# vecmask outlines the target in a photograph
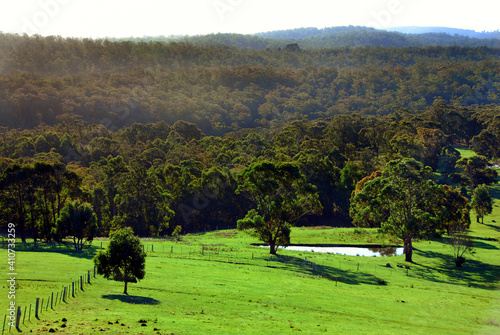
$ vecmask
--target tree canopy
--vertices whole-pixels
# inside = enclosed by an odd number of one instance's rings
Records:
[[[271,254],[275,254],[279,246],[287,245],[290,240],[290,227],[295,224],[300,217],[309,214],[319,213],[322,209],[314,186],[309,184],[296,165],[285,163],[276,164],[266,161],[252,164],[242,172],[239,178],[239,186],[235,193],[242,193],[256,204],[256,209],[251,209],[243,219],[238,220],[238,229],[249,230],[262,241],[269,245]]]
[[[477,216],[477,220],[481,219],[481,223],[484,223],[484,216],[492,213],[493,207],[493,202],[487,185],[482,184],[475,188],[472,197],[471,201],[471,205],[475,212]]]
[[[143,279],[145,275],[145,260],[146,256],[139,238],[135,236],[131,228],[124,228],[110,234],[110,240],[106,251],[101,251],[94,257],[94,261],[98,274],[102,275],[107,279],[124,282],[124,294],[128,294],[127,288],[129,283],[135,283],[139,280]]]
[[[98,227],[96,217],[90,206],[86,204],[77,202],[67,202],[63,208],[59,217],[56,221],[56,232],[57,238],[71,237],[73,240],[75,248],[78,251],[82,250],[86,239],[87,242],[91,243],[94,237],[96,236]]]
[[[412,243],[414,238],[428,235],[436,231],[440,224],[441,208],[435,205],[444,194],[441,186],[430,180],[432,169],[413,159],[402,159],[388,163],[382,175],[364,183],[362,190],[354,195],[351,205],[351,214],[355,223],[361,226],[365,224],[364,218],[368,217],[372,220],[379,223],[381,227],[399,237],[404,243],[405,260],[411,263],[413,250]]]

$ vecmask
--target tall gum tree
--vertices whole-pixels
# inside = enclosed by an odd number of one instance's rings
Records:
[[[267,161],[263,161],[252,164],[239,175],[239,186],[235,193],[245,195],[256,204],[257,208],[249,210],[244,219],[238,220],[238,229],[246,230],[270,246],[270,254],[276,254],[278,246],[289,244],[290,238],[290,229],[300,217],[310,214],[320,215],[322,210],[315,187],[307,182],[305,177],[296,165],[291,163],[275,163]]]
[[[360,226],[365,225],[367,216],[372,221],[380,223],[381,228],[392,233],[402,240],[404,244],[405,261],[412,262],[413,251],[412,242],[414,238],[427,235],[434,232],[438,227],[442,210],[441,206],[437,206],[438,199],[444,195],[443,188],[429,179],[432,173],[432,169],[413,159],[402,159],[387,163],[385,170],[382,175],[364,183],[362,190],[354,195],[351,205],[351,216],[356,224]]]

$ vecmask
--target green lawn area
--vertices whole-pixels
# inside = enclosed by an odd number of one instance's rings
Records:
[[[500,239],[500,226],[491,220],[500,221],[500,208],[497,200],[494,215],[488,217],[484,226],[474,223],[472,232],[475,237],[476,253],[468,256],[464,269],[455,269],[449,247],[440,241],[422,241],[416,243],[415,262],[408,271],[396,265],[404,263],[404,256],[383,258],[346,256],[280,250],[279,256],[268,255],[268,250],[251,245],[255,240],[243,233],[229,230],[186,236],[181,242],[144,240],[148,251],[146,279],[129,286],[129,296],[122,295],[123,285],[99,277],[73,298],[42,313],[40,320],[25,321],[20,329],[41,332],[52,329],[69,334],[92,334],[101,329],[118,334],[156,333],[163,334],[197,334],[204,333],[227,334],[276,334],[302,332],[309,334],[329,333],[400,334],[497,334],[500,330],[499,292],[497,287],[500,270],[498,255],[499,243],[490,239]],[[57,247],[56,252],[38,251],[19,251],[16,260],[18,268],[16,302],[21,306],[33,305],[36,297],[45,298],[77,279],[93,266],[89,255],[82,255]],[[296,228],[292,230],[292,243],[344,243],[356,234],[358,243],[374,242],[377,234],[372,231],[354,233],[347,229],[318,229]],[[7,286],[2,286],[0,296],[7,296]],[[2,299],[1,308],[6,309],[6,299]],[[100,241],[94,241],[94,250],[100,246]],[[2,248],[1,255],[6,258],[6,251]]]
[[[476,153],[475,152],[471,150],[466,147],[459,147],[455,148],[460,154],[462,158],[468,158],[476,155]]]
[[[413,264],[404,263],[404,256],[380,258],[311,253],[280,250],[278,256],[270,256],[267,249],[252,245],[258,241],[242,232],[229,230],[184,236],[181,241],[143,239],[148,254],[145,279],[129,286],[129,296],[123,295],[123,284],[98,277],[84,287],[84,292],[77,291],[76,297],[43,311],[39,320],[26,317],[21,327],[22,332],[48,333],[51,328],[58,333],[77,334],[93,334],[99,331],[115,334],[367,334],[500,334],[500,292],[498,284],[500,277],[500,188],[499,184],[492,186],[492,194],[496,197],[493,214],[486,217],[484,226],[472,220],[471,234],[474,238],[475,252],[466,256],[467,260],[462,269],[454,267],[451,250],[444,240],[416,241]],[[31,245],[20,246],[16,256],[17,274],[16,303],[22,307],[33,305],[37,297],[46,299],[85,274],[93,267],[92,256],[101,246],[106,247],[107,240],[97,240],[83,253],[76,253],[64,245],[43,245],[33,250]],[[291,243],[314,244],[328,243],[391,244],[398,241],[378,234],[377,230],[315,227],[311,228],[293,228]],[[7,267],[7,252],[3,247],[0,252],[5,265],[1,267],[0,306],[0,323],[8,306]]]

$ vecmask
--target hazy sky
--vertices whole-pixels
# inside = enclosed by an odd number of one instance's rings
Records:
[[[305,27],[325,27],[349,25],[369,26],[379,28],[403,26],[443,26],[488,31],[500,29],[500,20],[498,16],[500,5],[500,0],[310,0],[143,0],[139,1],[121,0],[0,0],[0,31],[7,33],[20,33],[47,35],[60,35],[66,37],[116,37],[172,35],[192,35],[222,32],[243,33],[251,33]]]

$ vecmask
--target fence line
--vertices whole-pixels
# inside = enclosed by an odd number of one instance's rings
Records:
[[[40,319],[41,315],[49,311],[49,305],[51,310],[55,310],[56,306],[62,303],[67,303],[70,297],[69,290],[70,286],[72,290],[71,298],[76,298],[76,294],[79,290],[84,293],[84,286],[92,284],[91,273],[92,270],[88,270],[86,275],[80,276],[78,280],[74,281],[69,285],[65,285],[61,291],[57,291],[54,300],[54,292],[51,292],[48,297],[36,297],[34,309],[33,309],[31,304],[24,306],[24,312],[22,312],[22,306],[18,305],[15,315],[15,320],[10,319],[9,323],[7,319],[8,315],[4,315],[2,330],[2,335],[7,331],[10,333],[13,327],[20,332],[23,325],[27,328],[26,323],[26,314],[28,314],[28,322],[31,323],[32,309],[36,319]],[[94,271],[93,278],[96,278],[95,266]],[[61,299],[58,301],[59,295]]]

